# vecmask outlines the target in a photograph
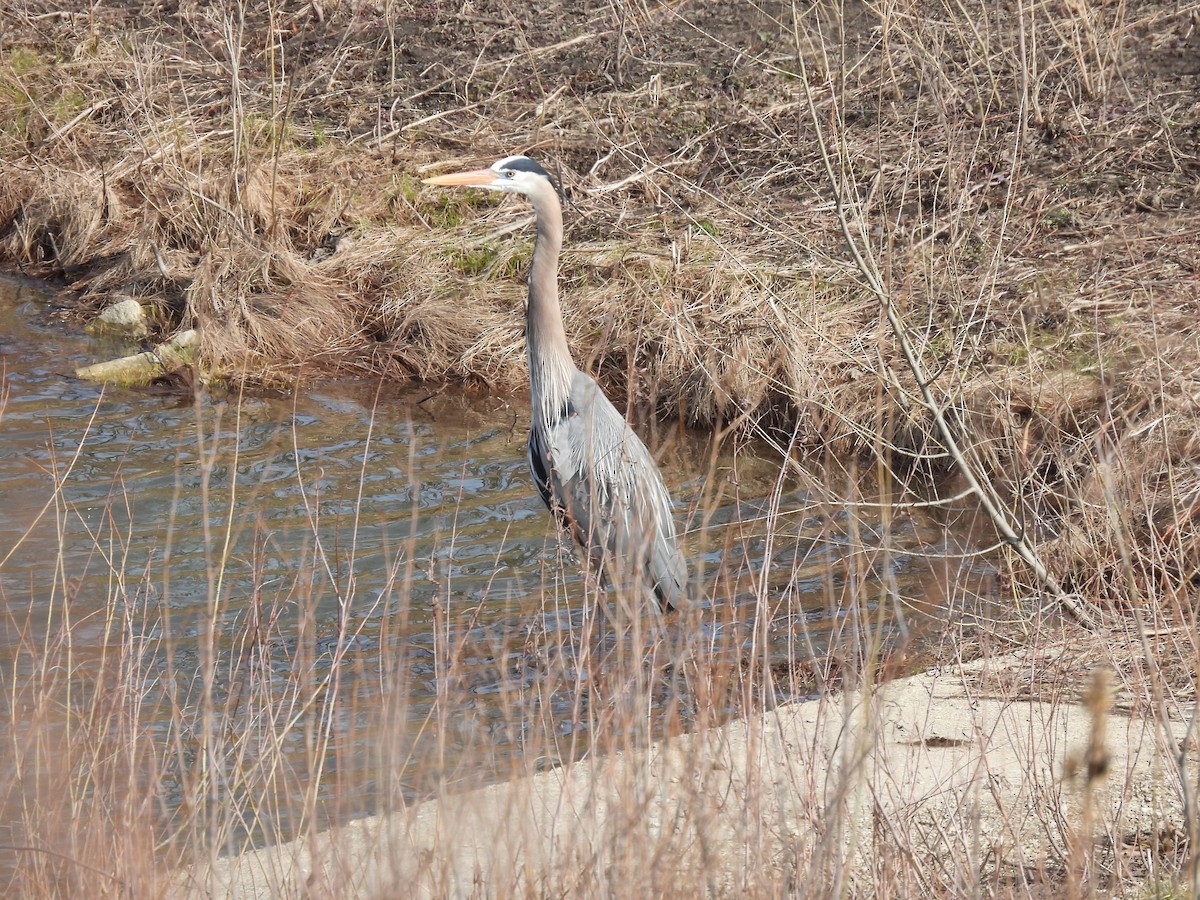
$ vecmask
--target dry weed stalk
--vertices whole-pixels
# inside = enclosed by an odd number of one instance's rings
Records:
[[[1024,534],[1020,534],[1004,507],[999,495],[974,457],[972,436],[963,432],[961,426],[951,423],[951,414],[934,395],[931,380],[908,333],[908,326],[898,310],[893,298],[883,285],[878,265],[868,254],[865,244],[865,220],[849,198],[845,180],[836,169],[817,110],[803,55],[798,41],[798,59],[807,102],[821,156],[835,199],[835,206],[841,230],[857,269],[882,308],[908,368],[917,384],[922,403],[935,422],[939,438],[957,470],[980,501],[1000,536],[1030,568],[1036,578],[1053,596],[1063,611],[1078,623],[1093,630],[1098,626],[1094,617],[1077,598],[1066,592],[1047,568]],[[841,117],[835,105],[834,124],[835,129]],[[839,147],[838,159],[846,158],[845,147]],[[851,224],[852,219],[859,224],[856,230]]]

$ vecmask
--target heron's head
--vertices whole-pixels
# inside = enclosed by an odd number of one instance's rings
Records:
[[[525,156],[510,156],[495,162],[491,167],[423,179],[424,184],[447,186],[469,186],[498,191],[522,194],[532,198],[541,195],[548,189],[557,196],[558,188],[551,176],[535,161]]]

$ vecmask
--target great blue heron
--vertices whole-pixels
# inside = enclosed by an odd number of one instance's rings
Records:
[[[557,270],[563,235],[562,213],[556,184],[539,164],[524,156],[509,156],[486,168],[424,179],[426,184],[466,186],[525,195],[531,201],[536,217],[536,234],[526,310],[526,339],[532,407],[527,459],[542,499],[561,526],[567,528],[595,566],[619,590],[651,590],[663,611],[686,606],[686,566],[677,542],[670,498],[652,455],[591,377],[577,369],[569,350],[558,297]]]

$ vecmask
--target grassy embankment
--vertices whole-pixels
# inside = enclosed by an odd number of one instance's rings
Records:
[[[575,354],[616,394],[703,427],[728,424],[799,446],[881,458],[900,471],[948,466],[877,302],[846,254],[833,196],[846,198],[849,220],[904,318],[940,401],[956,412],[980,469],[999,487],[1061,584],[1108,614],[1114,663],[1136,708],[1194,695],[1200,506],[1200,388],[1197,7],[1137,4],[909,7],[788,9],[619,3],[590,11],[384,2],[360,7],[327,4],[239,13],[235,6],[184,5],[169,15],[96,7],[73,13],[31,2],[7,14],[0,77],[6,111],[0,133],[0,250],[7,265],[60,278],[81,315],[120,292],[144,298],[163,333],[198,324],[203,368],[226,379],[273,383],[332,371],[521,386],[520,275],[530,247],[524,209],[491,199],[423,191],[418,180],[436,161],[471,165],[518,149],[558,168],[572,200],[562,283]],[[1034,587],[1017,563],[1008,582],[1019,610]],[[831,184],[816,148],[818,132],[830,147],[837,184]]]

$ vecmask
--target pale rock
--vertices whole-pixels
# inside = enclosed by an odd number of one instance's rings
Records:
[[[141,337],[148,333],[145,309],[134,297],[126,297],[116,301],[104,309],[91,324],[88,330],[94,333],[120,333],[135,337]]]

